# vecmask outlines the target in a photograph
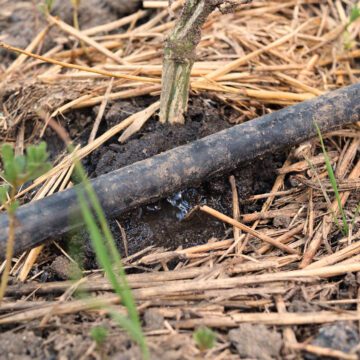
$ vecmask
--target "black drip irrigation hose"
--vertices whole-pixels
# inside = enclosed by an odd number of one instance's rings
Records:
[[[233,127],[203,138],[187,145],[176,148],[101,176],[91,181],[107,216],[115,217],[131,209],[167,196],[181,189],[200,182],[216,174],[225,173],[264,154],[278,152],[316,136],[315,122],[323,133],[347,124],[360,121],[360,84],[355,84],[326,94],[315,99],[298,104]],[[16,212],[18,222],[16,230],[15,254],[36,246],[71,230],[81,223],[74,223],[74,219],[82,219],[75,189],[73,188],[22,206]],[[8,231],[8,219],[5,213],[0,216],[0,257],[4,257]]]

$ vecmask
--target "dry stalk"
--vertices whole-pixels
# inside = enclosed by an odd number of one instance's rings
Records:
[[[233,218],[238,221],[240,220],[240,211],[238,195],[235,178],[232,174],[229,179],[230,185],[231,185],[232,193]],[[240,253],[241,243],[240,244],[241,239],[240,236],[241,232],[240,229],[239,229],[234,226],[233,229],[235,244],[236,242],[237,253]]]
[[[123,74],[113,73],[106,71],[97,69],[64,62],[31,53],[31,52],[17,48],[0,41],[0,47],[1,47],[10,51],[15,52],[49,63],[61,66],[67,68],[69,68],[86,71],[92,73],[103,75],[109,77],[139,81],[147,82],[152,83],[158,83],[158,80],[149,78],[142,77]]]
[[[292,341],[300,332],[290,324],[304,324],[313,333],[315,323],[359,318],[359,293],[355,287],[346,300],[333,297],[342,279],[326,280],[331,276],[344,277],[348,272],[359,272],[360,250],[357,218],[351,234],[329,245],[324,252],[323,244],[333,237],[335,228],[318,184],[311,176],[308,163],[292,158],[281,169],[270,193],[249,196],[245,202],[265,200],[260,213],[243,213],[240,222],[256,221],[251,227],[294,249],[306,252],[305,242],[315,247],[314,255],[305,270],[291,272],[302,260],[296,255],[278,257],[280,251],[270,243],[260,243],[258,247],[253,246],[253,236],[245,232],[241,247],[245,254],[232,254],[237,242],[232,239],[220,240],[189,248],[172,251],[147,248],[125,260],[127,268],[150,269],[165,268],[168,261],[177,261],[176,270],[131,274],[129,279],[137,297],[140,311],[155,307],[169,325],[192,328],[203,324],[216,327],[237,327],[242,321],[281,325],[288,352],[309,352],[319,357],[355,359],[354,354],[347,354]],[[318,9],[319,1],[277,0],[271,2],[259,1],[238,13],[222,15],[214,11],[203,28],[203,39],[198,46],[198,56],[192,69],[190,85],[197,92],[204,92],[230,106],[241,115],[240,123],[275,109],[271,104],[288,105],[353,82],[360,72],[356,67],[356,58],[360,58],[360,50],[341,51],[344,18],[339,1],[321,4],[322,13]],[[86,51],[91,57],[92,68],[83,66],[84,48],[73,47],[73,29],[65,34],[70,42],[59,45],[44,53],[41,48],[43,32],[39,33],[8,69],[1,65],[5,79],[43,82],[52,90],[53,84],[69,81],[82,90],[49,108],[52,117],[60,118],[62,113],[106,103],[107,78],[115,77],[114,86],[109,101],[145,95],[158,95],[160,91],[162,40],[175,25],[164,1],[146,1],[145,7],[162,9],[140,26],[131,26],[146,14],[143,10],[119,20],[82,31],[77,34],[79,39],[84,35],[96,43],[97,49],[87,42]],[[105,315],[92,308],[92,304],[70,300],[52,302],[73,284],[69,281],[39,283],[29,279],[27,283],[15,284],[7,288],[7,298],[2,302],[0,323],[14,323],[85,311]],[[333,131],[325,135],[330,144],[329,154],[336,168],[339,190],[344,195],[349,192],[346,210],[352,213],[353,204],[358,204],[359,178],[349,179],[349,170],[354,167],[353,151],[358,151],[358,144],[349,145],[352,139],[359,139],[359,124],[345,129]],[[17,194],[17,198],[42,185],[34,198],[39,199],[67,186],[72,169],[71,160],[59,157],[55,171],[36,180],[34,184]],[[5,139],[16,142],[18,150],[33,138],[23,135],[17,110],[25,107],[21,96],[16,102],[6,101],[0,115],[0,127]],[[79,151],[81,157],[87,156],[111,137],[126,129],[136,128],[144,120],[139,117],[125,120]],[[305,302],[333,307],[330,312],[286,313],[286,307],[301,288]],[[10,274],[25,281],[42,248],[38,248],[15,259]],[[94,293],[111,292],[111,285],[101,275],[101,270],[84,272],[90,275],[81,288]],[[314,148],[309,157],[318,170],[322,185],[331,194],[330,184],[326,179],[323,156]],[[285,216],[293,218],[290,225],[274,231],[271,219],[286,209]],[[118,307],[116,296],[103,296],[98,299]],[[105,34],[129,23],[131,28],[118,34]],[[19,125],[19,132],[13,137],[7,132],[14,122]],[[160,329],[146,335],[161,337],[168,330]],[[352,30],[352,37],[358,41],[359,28],[357,23]],[[130,45],[132,50],[125,57],[118,51]],[[20,297],[31,299],[34,291],[39,300],[19,302]],[[288,173],[292,173],[291,187],[284,179]],[[232,357],[229,352],[218,355],[218,359]],[[171,6],[174,11],[183,4],[181,0]],[[81,86],[85,81],[93,84],[90,90]],[[123,60],[124,64],[111,60],[112,55]],[[41,55],[34,59],[26,59],[35,52]],[[266,314],[269,306],[278,313]],[[299,217],[296,209],[305,209]],[[33,135],[39,130],[34,127]]]
[[[322,225],[315,234],[310,243],[308,248],[304,254],[303,259],[299,267],[303,268],[309,266],[313,259],[322,242],[327,238],[333,226],[333,213],[338,214],[339,210],[338,200],[334,199],[331,205],[331,210],[333,212],[329,214],[324,217]],[[355,166],[351,172],[348,177],[351,180],[358,178],[360,173],[360,162],[357,162]],[[343,207],[350,196],[350,191],[348,191],[341,194],[341,203]]]
[[[311,353],[321,358],[330,358],[346,360],[354,360],[358,359],[357,355],[355,354],[351,354],[345,353],[339,350],[337,350],[330,348],[325,348],[309,344],[291,344],[290,347],[295,350],[300,350]]]
[[[283,334],[285,346],[285,351],[290,352],[291,352],[291,348],[290,350],[291,345],[297,344],[297,341],[296,336],[293,330],[290,326],[287,326],[283,328]],[[285,300],[284,302],[283,296],[279,295],[275,295],[275,301],[278,313],[286,316],[288,313],[286,307]]]
[[[205,212],[231,225],[236,227],[241,230],[254,236],[261,240],[278,248],[288,253],[293,254],[299,254],[296,250],[270,237],[255,230],[217,211],[205,205],[200,207],[200,210]]]

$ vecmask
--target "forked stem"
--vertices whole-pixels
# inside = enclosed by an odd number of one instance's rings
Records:
[[[223,11],[227,11],[241,4],[249,2],[249,0],[240,0],[236,1],[222,0],[186,0],[181,14],[175,25],[174,29],[168,38],[165,43],[164,50],[162,78],[162,86],[160,110],[160,122],[164,123],[169,122],[173,124],[184,124],[184,114],[187,109],[190,81],[191,70],[195,60],[196,54],[196,48],[201,39],[201,29],[209,15],[217,8]]]

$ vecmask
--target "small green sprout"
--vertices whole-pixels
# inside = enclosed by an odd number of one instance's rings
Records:
[[[0,175],[9,185],[16,189],[27,182],[35,179],[40,176],[51,168],[51,164],[47,161],[48,157],[46,149],[46,143],[43,142],[36,146],[32,145],[26,149],[26,155],[21,155],[15,156],[13,147],[9,144],[2,145],[1,152],[1,157],[3,165],[3,171]]]
[[[351,40],[351,35],[349,31],[349,26],[353,23],[360,18],[360,9],[356,4],[351,10],[348,22],[346,25],[345,30],[343,35],[344,39],[344,46],[345,50],[351,50],[356,44],[355,42]]]
[[[208,350],[214,347],[216,339],[216,335],[215,334],[212,330],[207,327],[199,327],[193,334],[193,338],[200,351],[203,351]]]
[[[356,4],[351,10],[350,12],[349,23],[348,25],[352,24],[354,22],[359,18],[360,18],[360,9]]]
[[[321,132],[319,127],[315,122],[315,125],[318,135],[320,142],[320,143],[325,160],[325,164],[331,185],[335,194],[335,197],[337,201],[342,220],[343,225],[340,229],[344,236],[347,236],[349,232],[349,227],[343,206],[342,205],[341,199],[336,179],[328,154],[326,150]]]
[[[91,338],[96,342],[97,346],[101,346],[105,341],[108,335],[108,330],[102,326],[96,326],[91,329],[90,334]]]
[[[78,14],[81,0],[70,0],[73,10],[73,25],[77,30],[81,30],[80,29],[78,18]]]
[[[10,186],[6,184],[1,186],[0,187],[0,204],[2,205],[6,204],[9,199],[8,195],[10,187]]]
[[[54,3],[55,0],[44,0],[44,2],[38,5],[39,10],[45,15],[48,15],[51,11],[53,7]]]
[[[4,206],[8,213],[9,219],[9,230],[6,254],[6,265],[2,275],[0,289],[0,304],[4,296],[11,266],[11,261],[13,254],[13,250],[15,238],[15,212],[19,205],[16,199],[16,193],[19,188],[27,182],[34,180],[49,170],[52,166],[48,161],[48,155],[46,149],[46,143],[43,142],[36,146],[34,145],[27,147],[25,155],[15,155],[13,147],[9,144],[3,144],[0,150],[1,159],[3,170],[0,174],[0,177],[5,181],[4,185],[0,186],[0,204]]]
[[[121,257],[118,251],[104,213],[98,198],[89,180],[83,167],[74,154],[75,172],[75,178],[81,182],[82,186],[76,188],[78,199],[84,222],[90,236],[91,242],[95,251],[98,263],[103,268],[105,273],[115,292],[118,294],[121,301],[127,309],[128,317],[112,309],[108,309],[109,313],[113,320],[126,330],[133,340],[137,342],[141,349],[144,360],[149,359],[150,355],[145,336],[142,331],[141,324],[135,301],[132,294],[131,289],[127,281],[125,271],[121,262]],[[69,146],[69,151],[74,152],[73,146]]]
[[[3,164],[3,170],[0,174],[0,176],[7,184],[0,186],[0,203],[5,206],[7,211],[11,213],[14,213],[18,206],[18,202],[14,199],[16,190],[27,182],[35,179],[40,176],[51,168],[51,164],[47,161],[48,155],[46,151],[46,143],[42,142],[37,146],[29,146],[26,150],[26,155],[21,155],[15,156],[13,148],[10,144],[3,144],[0,151],[2,164]]]
[[[96,326],[91,329],[90,334],[91,337],[96,344],[96,348],[98,352],[101,359],[106,358],[105,353],[104,345],[106,340],[108,336],[108,331],[105,327],[101,326]]]

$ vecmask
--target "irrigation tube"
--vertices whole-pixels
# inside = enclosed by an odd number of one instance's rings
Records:
[[[314,137],[316,133],[314,122],[318,124],[323,133],[347,124],[360,121],[360,84],[356,84],[326,94],[308,101],[281,110],[219,132],[194,142],[168,151],[101,176],[91,181],[94,188],[107,215],[113,217],[136,207],[169,195],[180,189],[200,182],[214,175],[231,171],[241,164],[249,163],[255,158],[270,152],[275,153]],[[75,189],[70,189],[22,206],[17,211],[18,224],[16,230],[15,254],[23,251],[67,232],[80,224],[74,223],[74,219],[81,219],[79,206]],[[0,257],[4,257],[8,230],[8,216],[3,212],[0,216]]]

